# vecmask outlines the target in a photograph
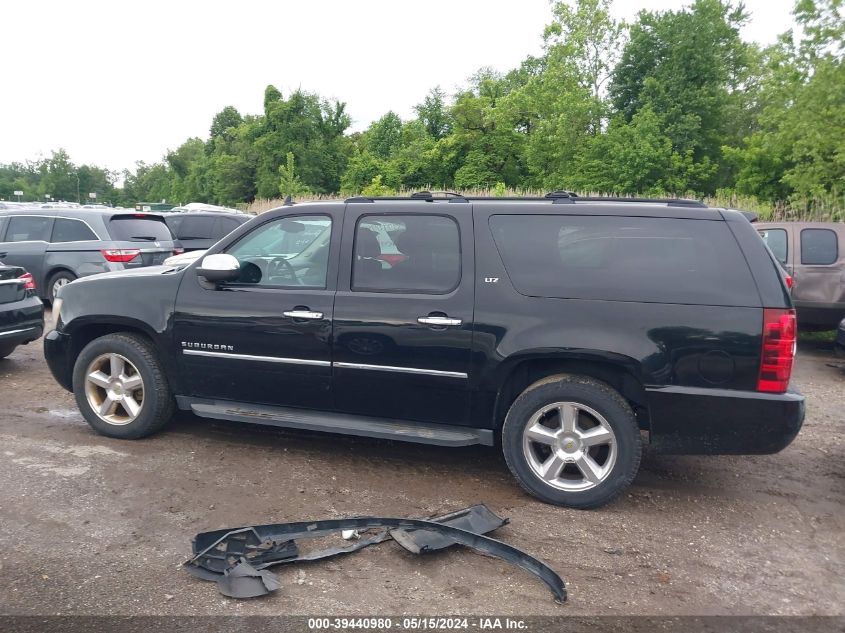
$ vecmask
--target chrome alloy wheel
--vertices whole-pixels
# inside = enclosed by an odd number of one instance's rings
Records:
[[[595,487],[607,478],[616,463],[617,455],[617,443],[613,430],[605,418],[593,409],[582,404],[573,402],[556,402],[545,406],[532,415],[523,432],[523,452],[532,472],[547,484],[558,489],[568,491],[583,491]]]
[[[65,277],[61,277],[55,281],[52,286],[51,293],[52,291],[52,297],[56,299],[59,289],[66,285],[72,281]]]
[[[124,356],[114,353],[107,353],[99,356],[87,367],[85,378],[85,392],[88,404],[101,420],[111,425],[122,426],[130,423],[136,419],[142,410],[144,399],[144,386],[142,377],[135,366]]]

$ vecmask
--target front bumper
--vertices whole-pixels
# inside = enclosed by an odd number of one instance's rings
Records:
[[[42,301],[35,296],[31,296],[17,302],[0,304],[0,346],[25,344],[36,340],[42,336],[44,323],[43,316],[44,309]]]
[[[71,357],[70,353],[71,337],[57,330],[53,330],[44,337],[44,356],[51,373],[59,384],[68,391],[73,391],[72,380],[72,373],[73,369],[70,361]]]
[[[744,391],[673,386],[648,390],[651,444],[658,452],[680,454],[770,454],[778,452],[790,444],[800,431],[805,415],[805,397],[792,388],[784,394],[774,394]]]

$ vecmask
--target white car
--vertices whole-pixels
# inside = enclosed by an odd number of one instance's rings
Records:
[[[203,256],[208,251],[204,250],[193,250],[195,251],[190,251],[176,255],[171,256],[164,260],[163,264],[169,266],[187,266]]]

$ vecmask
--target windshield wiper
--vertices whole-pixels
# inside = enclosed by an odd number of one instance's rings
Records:
[[[154,236],[132,236],[131,235],[130,240],[134,240],[155,241],[160,239],[162,239]]]

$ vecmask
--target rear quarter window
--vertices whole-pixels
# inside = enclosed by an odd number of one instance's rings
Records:
[[[134,242],[155,241],[170,241],[174,238],[163,219],[156,217],[139,217],[135,215],[128,215],[122,216],[118,215],[111,218],[108,224],[108,229],[112,239],[116,241],[130,241]]]
[[[758,232],[773,254],[782,264],[786,264],[788,259],[788,246],[787,233],[785,229],[761,229]]]
[[[729,228],[722,221],[603,216],[535,215],[494,215],[489,220],[495,242],[511,281],[518,292],[530,296],[599,300],[710,305],[760,306],[759,295],[744,258]]]

